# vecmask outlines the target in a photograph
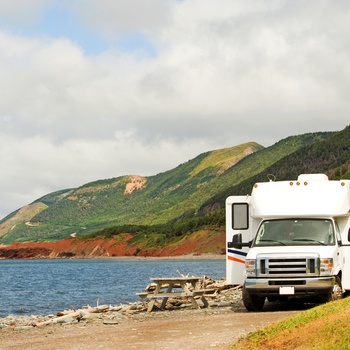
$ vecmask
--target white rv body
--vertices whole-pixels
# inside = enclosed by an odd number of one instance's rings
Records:
[[[226,267],[228,284],[243,284],[243,299],[248,310],[257,310],[262,308],[265,297],[275,299],[284,296],[320,296],[326,299],[350,290],[350,180],[329,181],[325,174],[303,174],[295,181],[272,181],[254,184],[251,196],[231,196],[226,199],[226,229],[227,251]]]

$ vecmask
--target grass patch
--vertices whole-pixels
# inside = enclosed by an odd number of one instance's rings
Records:
[[[252,333],[231,346],[230,350],[251,350],[255,349],[264,350],[280,349],[287,350],[291,349],[310,350],[326,350],[334,349],[341,350],[350,349],[350,297],[341,300],[321,305],[303,312],[286,320],[277,323]]]

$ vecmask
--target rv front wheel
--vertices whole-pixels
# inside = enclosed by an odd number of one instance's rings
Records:
[[[336,276],[335,279],[335,283],[333,288],[332,297],[332,301],[341,299],[343,295],[341,283],[339,276]]]
[[[341,281],[339,277],[340,276],[335,276],[335,281],[332,292],[325,297],[325,302],[328,302],[338,300],[342,298],[343,296]]]
[[[242,295],[243,303],[247,310],[250,311],[261,311],[263,308],[265,301],[265,297],[261,297],[256,295],[250,295],[247,291],[245,287],[246,286],[243,286],[242,291]]]

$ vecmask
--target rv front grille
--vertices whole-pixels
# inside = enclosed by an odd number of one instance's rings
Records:
[[[319,259],[315,257],[305,257],[301,258],[293,257],[259,257],[257,267],[258,265],[258,275],[263,276],[294,276],[315,275],[319,275]]]

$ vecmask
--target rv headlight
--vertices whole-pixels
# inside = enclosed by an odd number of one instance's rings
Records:
[[[246,275],[248,277],[252,277],[256,275],[256,264],[254,259],[247,259],[245,263]]]
[[[320,259],[320,274],[323,275],[330,275],[332,274],[333,264],[333,258],[323,258],[325,259]]]

